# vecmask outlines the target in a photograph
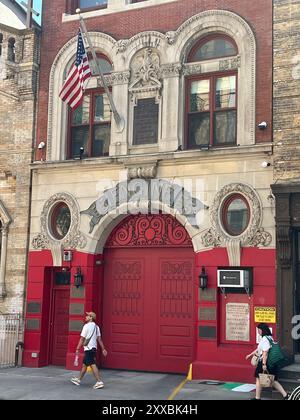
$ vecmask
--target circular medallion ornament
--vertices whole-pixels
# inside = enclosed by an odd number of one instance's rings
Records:
[[[211,228],[202,237],[203,244],[207,247],[212,246],[220,246],[234,240],[240,241],[241,246],[256,246],[260,245],[267,246],[271,243],[271,235],[261,228],[263,208],[259,197],[253,188],[246,184],[238,183],[233,183],[225,186],[218,192],[210,209],[210,216]]]

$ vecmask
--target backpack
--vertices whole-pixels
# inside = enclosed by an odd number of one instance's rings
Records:
[[[272,368],[276,366],[280,368],[281,367],[286,364],[286,358],[282,351],[280,346],[279,343],[275,342],[274,340],[267,338],[271,346],[270,351],[269,349],[267,363],[270,368]]]

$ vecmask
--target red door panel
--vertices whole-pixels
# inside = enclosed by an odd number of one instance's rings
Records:
[[[109,355],[103,362],[106,367],[147,371],[178,372],[186,373],[193,358],[194,334],[194,309],[193,286],[194,260],[192,248],[120,248],[106,250],[105,259],[104,298],[104,309],[102,330],[105,344],[109,350]]]
[[[66,358],[68,342],[68,330],[69,308],[69,290],[63,289],[57,289],[53,291],[53,313],[52,336],[52,352],[51,350],[52,357],[51,364],[59,366],[66,366]]]
[[[141,365],[141,359],[143,352],[143,290],[145,271],[145,262],[143,257],[137,259],[135,254],[128,255],[128,251],[114,249],[109,251],[106,256],[104,303],[104,316],[102,330],[105,344],[109,351],[108,356],[104,362],[107,367],[134,369]]]

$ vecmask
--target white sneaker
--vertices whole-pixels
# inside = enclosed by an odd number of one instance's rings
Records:
[[[96,382],[96,383],[93,387],[93,389],[100,389],[104,387],[104,383],[101,381],[100,381]]]
[[[76,385],[79,386],[81,382],[79,378],[75,377],[73,377],[72,379],[71,377],[71,382]]]

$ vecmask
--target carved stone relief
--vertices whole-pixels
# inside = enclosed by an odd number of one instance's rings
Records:
[[[65,249],[74,249],[78,248],[82,249],[86,246],[87,240],[85,236],[79,231],[80,221],[80,213],[77,202],[75,200],[69,193],[59,193],[54,195],[49,199],[48,199],[43,208],[40,219],[41,221],[41,232],[33,238],[32,245],[34,249],[51,249],[54,258],[55,257],[56,262],[61,264],[62,251]],[[54,238],[51,233],[49,226],[52,210],[55,205],[62,202],[64,203],[69,207],[71,215],[71,223],[70,228],[66,236],[60,240]]]
[[[259,198],[255,191],[249,185],[238,183],[235,183],[227,185],[218,192],[210,209],[210,216],[211,228],[202,235],[202,242],[205,247],[225,246],[228,251],[228,256],[230,261],[230,265],[234,266],[238,266],[240,261],[240,255],[241,247],[246,246],[261,246],[265,247],[269,246],[272,240],[272,236],[261,227],[262,219],[262,206]],[[248,228],[240,235],[236,237],[230,236],[225,230],[223,226],[221,212],[224,201],[231,195],[237,193],[243,195],[246,199],[251,210],[251,217]]]
[[[151,91],[160,91],[162,85],[160,79],[160,59],[159,55],[156,51],[151,48],[145,48],[138,53],[133,60],[131,66],[131,83],[129,89],[132,93],[136,92]]]

